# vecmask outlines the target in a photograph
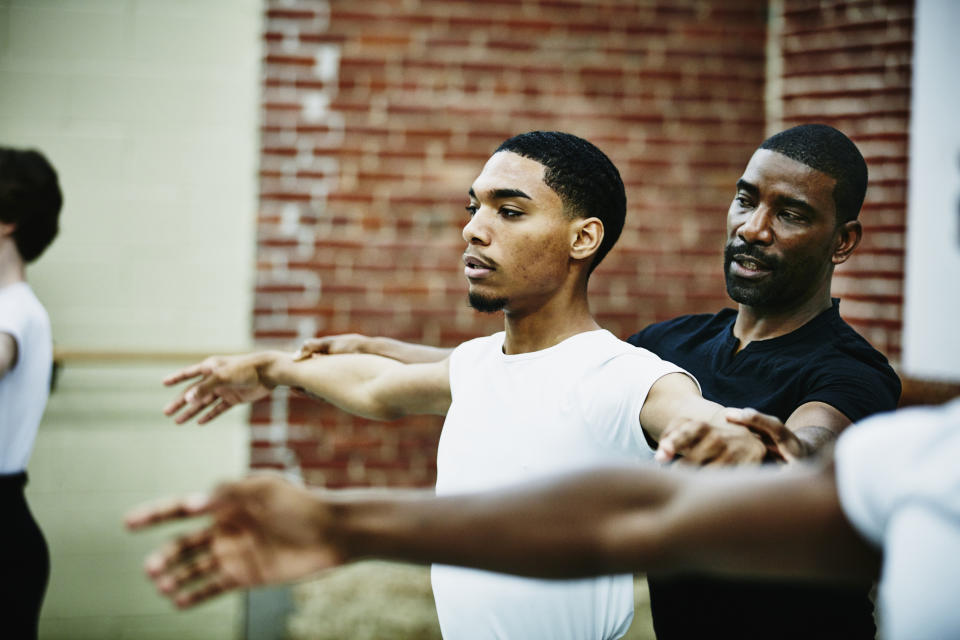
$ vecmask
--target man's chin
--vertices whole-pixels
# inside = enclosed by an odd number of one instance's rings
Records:
[[[472,308],[483,313],[493,313],[501,311],[505,308],[508,302],[507,298],[494,298],[485,296],[471,292],[468,296],[469,303]]]

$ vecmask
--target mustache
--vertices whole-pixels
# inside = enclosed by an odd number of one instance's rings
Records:
[[[780,266],[780,262],[779,258],[765,253],[756,245],[744,242],[738,242],[734,241],[727,244],[724,253],[725,265],[729,265],[737,255],[748,257],[755,260],[771,270]]]

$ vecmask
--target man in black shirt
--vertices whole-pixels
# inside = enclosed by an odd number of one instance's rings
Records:
[[[780,431],[779,446],[789,448],[789,458],[803,458],[832,442],[847,425],[872,413],[896,408],[901,384],[886,359],[839,317],[839,301],[829,297],[834,266],[846,262],[859,243],[863,232],[858,217],[867,185],[867,166],[856,146],[843,133],[824,125],[802,125],[770,137],[753,155],[739,181],[728,214],[724,269],[728,294],[739,306],[713,315],[686,316],[650,326],[627,340],[685,368],[700,381],[704,397],[727,406],[752,407],[781,421],[764,427]],[[874,638],[875,631],[867,588],[850,589],[801,584],[652,576],[650,580],[654,623],[659,638],[696,638],[730,634],[740,638]],[[670,426],[657,442],[659,460],[680,459],[688,465],[761,463],[756,447],[740,447],[746,428],[722,430],[704,423],[682,422]],[[447,354],[444,350],[390,340],[352,335],[307,341],[301,353],[371,352],[408,362],[438,360]]]
[[[839,300],[829,298],[833,267],[847,260],[863,233],[857,218],[866,188],[866,165],[858,150],[842,133],[822,125],[803,125],[771,137],[755,152],[737,185],[737,192],[729,208],[724,268],[728,294],[739,306],[713,315],[686,316],[652,325],[627,340],[687,369],[700,381],[704,397],[732,406],[747,406],[778,417],[796,437],[796,453],[801,457],[834,440],[844,427],[874,412],[895,409],[901,384],[885,358],[839,317]],[[789,583],[731,581],[693,576],[680,578],[649,576],[654,625],[659,638],[699,638],[726,630],[742,638],[874,638],[875,630],[866,586],[858,590]],[[723,454],[717,438],[709,425],[685,424],[661,437],[659,457],[666,460],[682,450],[685,460],[707,465]]]

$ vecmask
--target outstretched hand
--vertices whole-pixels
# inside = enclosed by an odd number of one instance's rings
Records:
[[[764,414],[752,408],[732,409],[726,411],[726,419],[732,423],[742,425],[758,435],[763,441],[766,446],[768,454],[778,459],[789,463],[810,455],[811,452],[805,442],[799,439],[796,434],[775,416]]]
[[[361,334],[351,333],[313,338],[305,340],[300,347],[294,354],[293,359],[299,361],[309,358],[314,355],[328,355],[358,353],[364,353],[363,346],[369,338]]]
[[[325,536],[326,525],[330,522],[329,506],[306,489],[275,475],[263,474],[222,485],[210,496],[195,496],[139,507],[129,512],[124,520],[129,529],[139,530],[161,523],[208,515],[213,519],[211,523],[179,537],[150,554],[145,561],[145,571],[160,592],[182,608],[193,606],[229,591],[260,585],[284,583],[303,578],[323,569],[341,564],[345,560]]]
[[[163,379],[164,385],[170,386],[186,380],[199,378],[175,397],[163,410],[164,415],[174,417],[176,423],[182,424],[208,408],[207,412],[199,418],[198,424],[209,422],[236,404],[253,402],[269,395],[271,389],[262,382],[258,370],[258,365],[262,364],[262,353],[238,356],[213,356],[197,364],[185,368]]]
[[[757,464],[767,461],[791,462],[809,455],[808,446],[775,416],[761,413],[751,408],[741,409],[724,409],[710,422],[686,419],[679,419],[670,423],[662,434],[655,457],[656,461],[665,462],[675,460],[679,463],[698,466]]]
[[[726,411],[718,413],[711,422],[682,418],[671,421],[662,433],[655,456],[656,461],[663,462],[675,460],[680,464],[701,466],[714,465],[727,465],[760,464],[767,454],[767,449],[760,437],[745,426],[729,422],[725,417]]]

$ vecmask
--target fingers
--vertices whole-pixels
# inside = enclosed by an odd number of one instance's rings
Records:
[[[321,354],[325,354],[329,352],[330,339],[326,337],[322,338],[313,338],[305,340],[294,354],[293,361],[299,361],[304,360],[317,353]]]
[[[137,507],[127,513],[124,519],[126,526],[132,530],[137,530],[160,523],[188,518],[207,513],[211,510],[213,504],[211,499],[203,494],[195,494],[186,498],[170,499],[156,503]]]
[[[725,417],[728,422],[744,426],[760,436],[766,444],[770,454],[779,460],[791,461],[803,456],[803,446],[795,434],[782,422],[775,416],[764,414],[752,408],[726,410]]]
[[[661,438],[654,459],[659,462],[667,462],[679,455],[685,455],[701,440],[705,433],[704,424],[692,421],[685,421],[669,425]]]
[[[209,372],[209,368],[206,362],[202,362],[185,368],[179,371],[169,375],[163,379],[163,384],[166,386],[170,386],[180,382]]]
[[[725,417],[729,422],[745,426],[763,434],[767,435],[775,441],[780,441],[784,439],[784,431],[790,432],[781,421],[776,417],[761,413],[753,408],[745,408],[743,409],[730,409],[725,412]]]
[[[207,377],[195,383],[187,389],[164,409],[165,415],[171,416],[180,411],[174,420],[178,425],[188,421],[219,400],[215,390],[220,383],[219,378],[212,374],[208,374]],[[202,424],[209,421],[226,410],[229,406],[217,410],[217,406],[198,423]]]
[[[150,555],[145,562],[145,570],[159,592],[168,597],[180,608],[191,607],[223,593],[238,585],[222,571],[213,549],[214,532],[212,528],[207,528],[183,536]]]

